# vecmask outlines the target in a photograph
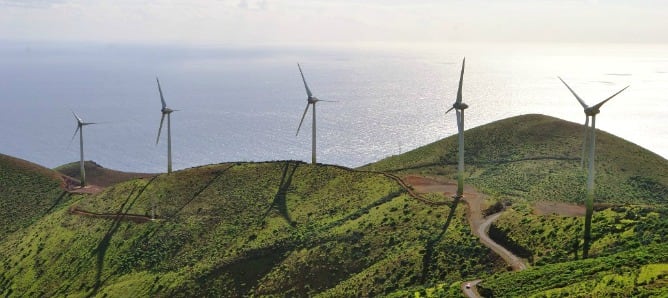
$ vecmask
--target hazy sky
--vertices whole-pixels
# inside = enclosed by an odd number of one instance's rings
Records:
[[[668,0],[428,0],[423,1],[393,0],[217,0],[115,0],[111,1],[71,0],[0,0],[0,38],[5,40],[110,42],[119,43],[173,43],[222,45],[231,44],[391,42],[515,41],[560,42],[619,42],[668,43]]]

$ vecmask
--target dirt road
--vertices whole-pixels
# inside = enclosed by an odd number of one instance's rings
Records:
[[[491,215],[487,217],[483,217],[483,208],[484,196],[468,185],[464,187],[464,200],[468,206],[468,210],[467,215],[472,233],[478,236],[483,245],[487,246],[500,256],[516,271],[527,269],[523,260],[512,253],[502,246],[495,242],[489,237],[488,232],[491,225],[502,213],[502,212]],[[457,187],[455,181],[444,181],[438,178],[432,178],[417,176],[409,176],[404,178],[406,183],[410,185],[419,193],[441,193],[447,196],[454,196]],[[480,297],[476,290],[476,285],[482,281],[479,279],[462,283],[462,292],[468,297]],[[470,283],[470,288],[465,287]]]
[[[478,227],[478,235],[480,239],[483,244],[491,249],[503,258],[515,271],[519,271],[523,270],[527,268],[523,260],[512,253],[502,246],[495,242],[489,237],[488,233],[490,225],[503,213],[501,212],[488,216],[484,222]]]
[[[479,279],[473,281],[462,283],[461,287],[462,291],[466,297],[480,297],[480,296],[476,289],[477,284],[481,282],[483,280]]]

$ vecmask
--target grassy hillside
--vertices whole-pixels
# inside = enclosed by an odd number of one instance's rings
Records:
[[[547,116],[531,114],[504,119],[465,131],[466,183],[474,185],[484,192],[501,197],[571,202],[583,202],[585,194],[585,173],[580,166],[583,132],[582,125]],[[596,202],[664,204],[668,202],[668,160],[627,141],[604,132],[597,130],[596,165]],[[416,149],[404,154],[387,158],[378,162],[362,167],[362,169],[387,171],[403,174],[414,173],[428,175],[441,175],[455,179],[457,146],[456,134],[440,141]]]
[[[23,160],[0,154],[0,239],[3,239],[6,235],[30,224],[40,217],[61,205],[68,200],[68,196],[62,189],[62,180],[57,172]]]
[[[84,164],[86,175],[87,183],[104,187],[112,185],[117,183],[139,178],[145,178],[153,176],[154,174],[122,172],[104,168],[93,161],[85,161]],[[79,162],[72,162],[53,169],[67,176],[80,180],[80,166]]]
[[[206,296],[229,297],[246,295],[313,296],[334,297],[364,295],[373,296],[395,292],[401,289],[439,282],[452,282],[505,270],[505,265],[471,234],[463,206],[430,206],[412,198],[392,179],[382,174],[354,171],[338,167],[309,165],[297,162],[272,162],[211,165],[117,184],[96,195],[75,195],[72,207],[61,207],[29,227],[0,242],[0,295],[56,296],[68,294],[74,296],[170,296],[183,297]],[[140,223],[129,221],[127,214],[150,218],[154,211],[157,219]]]
[[[481,294],[487,297],[634,297],[665,297],[668,286],[668,247],[665,243],[645,246],[604,257],[547,265],[511,274],[499,274],[491,277],[481,283],[479,290]]]
[[[531,264],[539,265],[580,259],[583,221],[583,217],[568,217],[556,215],[536,215],[523,208],[514,208],[504,213],[495,223],[489,231],[492,238],[528,260]],[[637,206],[629,205],[599,209],[594,213],[592,234],[593,240],[590,256],[602,256],[647,245],[661,243],[668,243],[668,206],[663,205],[655,206]]]

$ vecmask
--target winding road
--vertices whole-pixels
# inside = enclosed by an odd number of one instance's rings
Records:
[[[524,270],[527,268],[523,260],[512,253],[502,246],[495,242],[489,237],[488,232],[491,225],[503,212],[500,212],[495,214],[488,216],[482,224],[478,228],[477,232],[480,239],[483,244],[491,249],[503,258],[515,271],[519,271]]]
[[[501,257],[515,271],[520,271],[528,268],[523,260],[508,250],[491,239],[488,234],[489,229],[492,223],[501,216],[503,212],[496,213],[487,217],[483,217],[482,206],[483,200],[483,195],[479,193],[473,188],[469,186],[465,186],[464,193],[464,200],[468,206],[468,210],[467,214],[471,230],[480,239],[481,243],[491,249]],[[409,176],[404,178],[408,184],[412,186],[417,193],[441,193],[447,196],[451,196],[455,194],[457,186],[455,182],[443,182],[435,178],[431,178],[416,176]],[[481,297],[476,290],[476,285],[483,280],[480,279],[464,282],[461,287],[463,294],[467,297]],[[470,285],[469,289],[465,286]]]

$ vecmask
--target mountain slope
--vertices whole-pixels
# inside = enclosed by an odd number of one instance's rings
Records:
[[[137,173],[123,172],[105,168],[101,166],[93,161],[85,161],[84,165],[86,173],[87,183],[103,187],[106,187],[121,182],[139,178],[145,178],[153,176],[155,174],[141,173]],[[80,166],[79,162],[72,162],[53,169],[65,175],[78,180],[80,179]]]
[[[664,297],[668,288],[668,246],[664,244],[650,245],[600,258],[574,261],[537,267],[525,271],[509,274],[498,274],[482,282],[479,292],[487,297],[515,297],[519,296],[528,297]]]
[[[62,187],[63,181],[58,173],[33,163],[6,155],[0,154],[0,240],[10,233],[27,226],[43,215],[65,202],[68,198]]]
[[[76,195],[72,208],[61,208],[19,233],[0,243],[0,291],[2,295],[22,293],[31,296],[75,295],[148,296],[219,296],[230,297],[246,295],[315,296],[374,296],[437,281],[457,281],[471,276],[504,270],[504,264],[471,234],[463,206],[431,206],[410,197],[394,179],[378,173],[360,172],[333,166],[309,165],[298,162],[273,162],[212,165],[116,184],[93,196]],[[155,213],[156,221],[148,220]]]
[[[466,183],[474,185],[486,193],[505,197],[527,199],[532,201],[543,200],[574,202],[582,202],[585,196],[584,183],[586,176],[580,165],[583,126],[548,116],[531,114],[504,119],[465,131]],[[596,165],[596,203],[666,203],[668,196],[668,160],[627,141],[604,132],[597,130]],[[456,169],[457,139],[455,135],[416,149],[401,155],[393,156],[363,167],[360,169],[387,171],[403,174],[441,175],[454,178]]]

